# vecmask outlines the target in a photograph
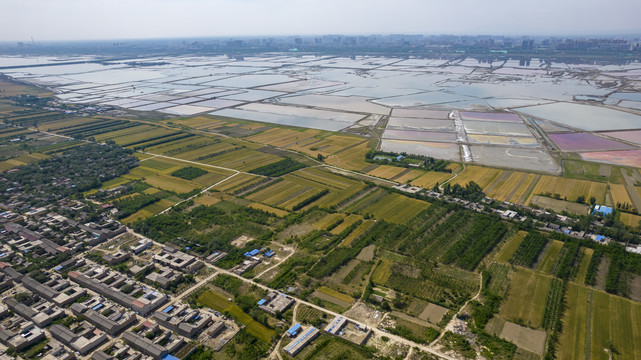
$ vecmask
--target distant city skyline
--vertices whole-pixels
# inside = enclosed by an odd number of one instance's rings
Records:
[[[479,34],[512,36],[525,35],[537,36],[626,35],[641,34],[641,22],[637,19],[641,11],[641,1],[613,0],[605,4],[594,0],[584,1],[569,0],[561,1],[543,0],[535,2],[456,0],[437,2],[422,0],[398,0],[393,2],[378,0],[352,0],[348,1],[326,0],[181,0],[114,0],[107,2],[92,0],[35,0],[29,1],[3,0],[0,27],[0,41],[31,41],[32,36],[36,41],[67,40],[91,40],[239,36],[317,35],[328,34],[437,34],[472,35]]]

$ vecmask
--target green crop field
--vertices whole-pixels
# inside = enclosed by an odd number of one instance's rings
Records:
[[[364,188],[365,184],[347,179],[344,179],[348,187],[344,190],[329,186],[317,180],[312,180],[297,176],[297,172],[282,177],[282,181],[273,183],[272,185],[258,191],[247,195],[248,199],[268,205],[290,210],[298,204],[325,189],[330,191],[318,199],[310,203],[304,208],[314,206],[329,206],[339,202]],[[335,181],[330,178],[329,183]]]
[[[149,125],[140,125],[137,126],[105,133],[100,134],[93,137],[98,141],[104,141],[110,139],[120,138],[130,136],[141,136],[150,131],[157,128]]]
[[[150,126],[144,131],[134,133],[126,135],[114,137],[110,136],[109,138],[113,140],[118,144],[123,146],[127,146],[136,144],[141,143],[152,140],[158,137],[172,135],[177,132],[163,128]],[[100,135],[107,135],[112,133],[106,133]]]
[[[594,250],[589,248],[582,248],[583,254],[581,261],[579,265],[578,271],[574,280],[577,284],[584,284],[587,272],[588,266],[592,257]]]
[[[370,214],[377,218],[399,224],[404,224],[429,207],[431,203],[411,198],[395,193],[390,193],[375,203],[361,210],[360,215]]]
[[[380,264],[376,268],[372,276],[372,281],[377,284],[385,284],[391,275],[391,269],[393,262],[386,259],[382,259]]]
[[[325,162],[331,165],[350,170],[360,171],[369,166],[370,164],[365,161],[365,157],[369,149],[366,142],[350,149],[331,156],[326,159]]]
[[[606,184],[604,183],[572,179],[546,175],[542,175],[540,179],[534,188],[526,204],[529,204],[533,195],[549,193],[554,194],[559,194],[560,199],[565,199],[569,201],[576,201],[579,196],[584,196],[586,200],[593,196],[596,198],[597,203],[602,203],[605,198],[606,188]]]
[[[563,320],[563,329],[560,339],[558,359],[571,359],[586,358],[607,360],[611,359],[604,349],[611,346],[615,351],[613,359],[641,359],[641,326],[641,304],[617,296],[594,290],[579,285],[569,284],[566,298],[567,307]]]
[[[506,285],[508,281],[508,277],[510,266],[506,264],[493,263],[489,266],[488,270],[491,275],[490,282],[487,289],[494,293],[502,295]]]
[[[348,246],[355,240],[359,237],[366,231],[374,224],[374,220],[365,220],[358,226],[342,241],[340,245],[343,246]]]
[[[550,273],[563,247],[563,242],[556,240],[554,240],[544,255],[543,259],[537,270],[546,273]]]
[[[345,217],[343,222],[334,228],[331,232],[333,234],[338,234],[349,227],[350,226],[354,223],[360,220],[363,220],[363,217],[357,214],[350,214]]]
[[[161,154],[171,156],[179,154],[184,154],[190,151],[202,151],[212,145],[219,145],[217,140],[206,137],[196,136],[193,137],[185,138],[145,148],[146,152]]]
[[[527,234],[527,231],[520,231],[507,241],[501,249],[496,258],[497,261],[502,262],[509,262],[510,258],[512,257],[519,246]]]
[[[323,334],[313,341],[296,356],[296,359],[317,360],[339,359],[362,360],[368,360],[373,358],[371,350],[355,344],[343,339],[335,337],[331,337]],[[290,341],[283,341],[283,345],[286,346]],[[291,357],[287,357],[288,359],[292,359]]]
[[[175,202],[168,199],[160,199],[160,200],[139,210],[133,214],[127,217],[122,219],[121,221],[127,224],[130,224],[138,220],[144,219],[154,215],[166,209],[175,204]]]
[[[237,305],[232,302],[228,301],[226,297],[215,291],[209,290],[201,295],[198,299],[199,302],[208,307],[222,313],[227,312],[235,319],[245,325],[250,333],[262,340],[266,342],[270,342],[274,332],[252,318],[240,309]]]
[[[525,269],[517,268],[510,281],[510,285],[507,296],[500,309],[500,314],[504,319],[533,328],[539,328],[541,324],[545,303],[550,282],[550,278]]]
[[[97,119],[83,118],[72,118],[70,119],[66,119],[54,121],[48,123],[41,128],[45,128],[47,131],[54,132],[58,132],[58,130],[68,129],[69,128],[86,125],[99,123],[102,121]]]
[[[200,185],[194,182],[166,175],[151,169],[146,169],[143,167],[139,167],[133,169],[127,174],[122,177],[133,180],[141,180],[154,187],[179,193],[185,193],[201,187]]]
[[[242,148],[237,150],[232,151],[210,158],[203,160],[204,163],[224,167],[230,168],[241,171],[247,171],[282,160],[280,157],[245,148]],[[184,154],[176,156],[184,159]]]
[[[264,179],[263,177],[257,175],[242,173],[238,173],[233,177],[220,184],[215,187],[215,189],[229,193],[233,193],[248,187]]]
[[[316,290],[325,294],[338,299],[342,301],[350,303],[354,301],[354,298],[348,295],[339,292],[324,286],[322,286]]]
[[[549,209],[553,210],[558,213],[566,211],[573,214],[580,215],[586,215],[589,210],[589,206],[587,205],[544,196],[534,195],[531,200],[530,203],[538,206],[544,209]]]
[[[330,226],[337,223],[337,222],[342,220],[345,216],[345,214],[339,213],[329,213],[331,214],[327,214],[313,224],[317,229],[325,230],[326,229]]]

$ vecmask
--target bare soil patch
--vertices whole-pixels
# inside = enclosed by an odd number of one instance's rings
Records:
[[[519,347],[527,351],[542,355],[544,351],[546,335],[545,331],[539,330],[535,330],[509,322],[505,322],[500,337],[514,343]]]
[[[247,235],[242,235],[238,237],[231,242],[231,245],[241,248],[245,247],[246,244],[251,241],[255,239],[254,238],[246,236]]]
[[[426,320],[433,324],[438,324],[441,320],[447,313],[448,309],[435,304],[429,303],[421,313],[418,317],[419,319]]]

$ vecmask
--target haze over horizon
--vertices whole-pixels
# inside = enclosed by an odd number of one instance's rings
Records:
[[[5,0],[2,6],[2,20],[0,24],[0,41],[29,41],[32,37],[37,41],[68,40],[92,40],[240,36],[316,35],[325,34],[388,34],[392,33],[425,34],[560,35],[620,35],[641,34],[641,26],[637,18],[641,11],[641,3],[628,0],[612,0],[606,7],[594,0],[585,1],[569,0],[561,2],[549,0],[534,2],[517,2],[502,0],[485,3],[472,0],[456,0],[445,2],[413,0],[399,0],[392,2],[380,0],[355,0],[349,1],[327,0],[218,0],[214,1],[198,0],[114,0],[107,3],[95,0],[61,0],[57,1],[39,0],[27,1]]]

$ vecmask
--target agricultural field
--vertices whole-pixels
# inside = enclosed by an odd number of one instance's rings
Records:
[[[335,305],[340,309],[336,310],[344,311],[351,305],[351,301],[345,301],[340,298],[331,295],[324,291],[316,290],[311,296],[318,299],[322,300],[326,307],[328,302]],[[344,296],[344,294],[339,293],[332,290],[328,288],[323,288],[329,291],[339,294]]]
[[[572,159],[567,159],[564,163],[564,176],[570,178],[597,181],[607,181],[611,183],[620,184],[622,181],[620,173],[617,167],[614,167],[609,164],[603,164]]]
[[[641,216],[633,214],[621,212],[620,215],[620,221],[625,225],[630,226],[634,228],[638,228],[641,224]]]
[[[234,147],[230,144],[221,142],[218,139],[214,138],[198,136],[195,136],[146,147],[145,151],[149,153],[160,154],[173,157],[178,154],[181,154],[185,160],[192,160],[200,162],[206,156],[211,153],[221,152]],[[194,152],[196,156],[190,157],[189,155],[190,152]]]
[[[214,189],[228,193],[233,194],[237,192],[243,191],[244,189],[248,189],[263,180],[264,180],[264,177],[256,175],[244,173],[238,173],[224,182],[215,186]]]
[[[335,298],[344,302],[350,303],[354,301],[354,300],[355,299],[348,295],[339,292],[324,286],[319,287],[317,291]]]
[[[107,140],[113,140],[117,138],[122,139],[124,138],[129,140],[118,142],[116,143],[120,144],[125,143],[129,141],[134,141],[131,139],[137,139],[144,140],[152,137],[147,136],[150,131],[153,131],[158,129],[162,129],[155,126],[149,125],[140,125],[136,126],[130,127],[127,128],[111,132],[104,133],[94,136],[95,140],[103,142]]]
[[[216,125],[220,125],[225,124],[225,122],[208,117],[204,116],[195,116],[197,117],[192,117],[184,119],[173,119],[169,122],[176,124],[183,125],[192,128],[198,128],[202,126]]]
[[[322,334],[296,356],[296,358],[312,360],[342,359],[359,360],[368,360],[373,358],[373,352],[365,347],[358,346],[346,340],[331,336]],[[288,344],[288,341],[283,341],[284,346]],[[292,359],[291,357],[287,357],[288,359]]]
[[[612,201],[615,206],[618,204],[633,204],[626,190],[625,185],[617,184],[610,184],[610,193],[612,197]]]
[[[404,196],[396,193],[390,193],[375,203],[363,209],[358,212],[363,215],[370,214],[377,219],[381,219],[395,223],[400,224],[406,223],[421,212],[429,207],[430,203],[429,203]]]
[[[619,359],[636,359],[641,358],[641,344],[638,340],[641,336],[641,329],[638,325],[641,321],[641,304],[613,295],[573,284],[569,284],[566,297],[567,308],[563,320],[563,327],[558,348],[558,359],[590,358],[607,360],[612,358],[603,350],[609,347],[615,351],[614,358]]]
[[[256,135],[248,136],[246,140],[263,144],[284,148],[301,144],[308,144],[319,139],[315,137],[322,135],[323,131],[312,129],[296,129],[275,127]],[[315,139],[313,141],[309,139]]]
[[[492,293],[504,296],[509,282],[508,278],[511,267],[507,264],[495,263],[491,263],[487,270],[491,276],[489,284],[487,286],[487,290]]]
[[[298,204],[316,194],[320,191],[319,187],[309,186],[293,181],[290,179],[284,179],[283,181],[275,182],[266,188],[257,191],[246,196],[247,199],[274,207],[290,210]]]
[[[348,198],[349,198],[365,188],[365,184],[354,180],[319,169],[311,168],[313,169],[303,169],[283,176],[282,181],[274,182],[269,186],[247,195],[247,198],[253,201],[260,202],[270,206],[291,210],[298,206],[304,208],[313,206],[328,207],[335,205]]]
[[[335,228],[337,223],[342,224],[345,215],[341,213],[329,213],[324,216],[313,224],[314,227],[320,230],[326,230],[331,227]]]
[[[247,327],[248,332],[262,340],[269,343],[274,332],[252,318],[240,309],[235,303],[227,301],[227,296],[220,293],[214,290],[209,290],[204,293],[198,298],[198,302],[216,311],[223,313],[227,312],[235,319]]]
[[[180,179],[142,167],[138,167],[133,169],[122,177],[132,180],[140,180],[144,179],[144,182],[154,187],[179,193],[186,193],[201,187],[199,184],[186,180]]]
[[[565,243],[557,240],[553,240],[548,249],[544,254],[543,259],[540,264],[537,270],[541,272],[550,274]]]
[[[340,244],[340,246],[348,246],[355,240],[360,236],[366,232],[374,223],[374,221],[372,220],[365,220],[359,225],[346,237],[343,240]]]
[[[542,175],[526,202],[526,204],[530,203],[531,199],[534,195],[545,194],[547,193],[552,195],[559,194],[560,199],[565,199],[572,202],[576,201],[579,196],[584,196],[586,200],[590,199],[593,195],[596,199],[596,203],[603,203],[605,196],[607,185],[603,183],[584,180],[571,179],[546,175]]]
[[[217,156],[203,160],[202,163],[234,169],[240,171],[247,171],[282,160],[280,157],[253,150],[246,148],[239,148],[239,149],[221,154]],[[183,154],[177,154],[176,157],[187,159],[187,153]]]
[[[29,154],[26,154],[10,159],[0,162],[0,172],[14,168],[20,166],[25,165],[47,158],[48,156],[43,154],[37,153],[33,153]]]
[[[426,174],[425,171],[413,169],[412,170],[406,171],[400,174],[393,179],[392,180],[396,181],[403,184],[410,183],[414,180]]]
[[[500,201],[509,201],[520,205],[522,200],[537,175],[514,171],[516,172],[505,172],[493,183],[484,190],[488,196]],[[504,178],[507,173],[508,177]]]
[[[166,198],[158,201],[141,209],[135,213],[127,217],[120,220],[122,222],[126,224],[130,224],[136,221],[145,219],[158,213],[174,205],[177,202]]]
[[[366,174],[386,179],[391,179],[397,176],[406,170],[405,168],[388,165],[380,165]]]
[[[349,151],[344,151],[333,155],[329,157],[324,160],[327,164],[342,168],[349,170],[357,171],[361,171],[371,165],[365,161],[366,155],[370,149],[368,147],[367,143],[363,143],[349,149]]]
[[[301,144],[290,146],[289,149],[301,152],[315,158],[319,154],[320,154],[327,158],[327,157],[344,152],[350,152],[359,145],[366,144],[367,140],[359,137],[347,135],[338,135],[332,134],[316,142],[309,143],[301,146]]]
[[[551,278],[522,268],[518,268],[511,274],[510,287],[506,299],[504,300],[499,312],[504,319],[533,328],[541,328],[545,303]]]
[[[507,321],[504,325],[502,330],[498,336],[513,343],[520,348],[532,353],[543,355],[545,344],[546,335],[545,331],[539,330],[535,330]]]
[[[535,195],[531,199],[529,205],[535,205],[543,209],[551,209],[557,213],[561,213],[565,211],[572,214],[579,215],[586,215],[590,209],[589,205],[581,204],[574,202],[566,201],[545,196]]]
[[[435,304],[429,303],[418,316],[419,319],[428,321],[433,324],[438,324],[447,313],[449,310],[446,308],[437,305]]]
[[[40,127],[45,127],[45,130],[49,132],[56,132],[56,133],[72,128],[81,127],[92,124],[98,124],[102,121],[98,119],[86,118],[75,118],[69,118],[56,121],[50,122]]]
[[[127,183],[131,180],[120,177],[118,177],[102,183],[101,186],[102,189],[108,190]]]
[[[122,177],[130,179],[140,179],[152,186],[162,189],[172,191],[178,193],[184,193],[214,184],[233,174],[231,171],[224,170],[202,165],[197,165],[177,160],[160,157],[156,157],[141,161],[139,167],[132,170]],[[193,166],[197,169],[204,171],[205,173],[190,180],[183,179],[172,175],[176,172]]]
[[[428,189],[431,189],[437,183],[441,184],[445,181],[453,177],[453,175],[449,173],[437,172],[432,171],[425,174],[411,181],[410,185],[416,186]]]
[[[508,262],[512,257],[523,240],[528,233],[524,231],[520,231],[509,239],[501,249],[496,258],[497,261],[502,262]]]
[[[195,198],[194,201],[197,204],[201,205],[210,206],[215,204],[221,201],[221,199],[216,197],[211,196],[207,194],[208,195],[202,195]]]
[[[8,80],[0,80],[0,91],[3,97],[9,97],[26,94],[33,95],[41,97],[52,96],[53,94],[51,91],[41,87],[26,85],[16,82]]]
[[[391,275],[391,268],[393,264],[393,261],[386,259],[382,259],[378,265],[375,269],[372,277],[372,281],[378,284],[385,284]]]
[[[268,206],[263,204],[257,203],[253,203],[249,205],[249,207],[267,212],[277,216],[278,217],[282,218],[288,215],[290,213],[289,212],[279,209]]]
[[[588,248],[581,248],[583,255],[581,258],[580,264],[578,266],[578,270],[574,280],[576,283],[581,285],[585,283],[588,267],[594,253],[594,249]]]
[[[336,235],[343,231],[359,220],[363,220],[363,217],[357,214],[350,214],[345,217],[343,222],[339,224],[333,229],[330,232],[335,235]]]
[[[469,165],[451,182],[452,185],[457,184],[463,186],[467,184],[471,181],[473,181],[478,184],[481,188],[485,189],[497,179],[501,174],[503,170],[479,166]]]

